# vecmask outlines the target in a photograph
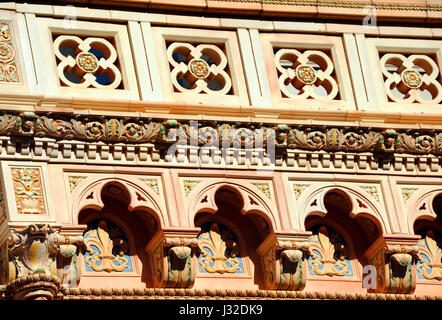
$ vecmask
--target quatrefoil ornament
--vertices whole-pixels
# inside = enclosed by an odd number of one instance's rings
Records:
[[[174,86],[178,91],[185,93],[205,93],[213,95],[227,95],[231,89],[232,85],[230,77],[225,70],[227,66],[227,59],[224,53],[218,46],[209,44],[202,44],[195,46],[189,43],[174,42],[170,44],[167,50],[167,54],[168,60],[172,67],[171,73],[171,79]],[[176,60],[177,55],[184,57],[182,60]],[[216,86],[213,85],[215,82]]]
[[[309,98],[331,100],[335,99],[339,92],[337,83],[332,75],[334,69],[332,61],[326,53],[318,50],[307,50],[302,53],[295,49],[279,49],[275,55],[275,63],[276,67],[279,72],[279,83],[281,91],[286,97],[294,99],[305,99]],[[321,87],[325,90],[326,94],[319,94],[315,88]],[[290,90],[289,85],[292,85],[297,91]],[[311,66],[313,65],[319,66],[318,70]],[[288,62],[292,66],[287,66]]]
[[[407,57],[402,54],[392,53],[388,53],[383,55],[380,61],[381,69],[385,79],[384,85],[388,97],[394,102],[411,103],[415,102],[424,103],[439,103],[442,99],[442,89],[441,85],[437,79],[439,75],[439,68],[431,57],[424,55],[411,55]]]
[[[89,37],[83,40],[79,37],[70,35],[62,35],[55,38],[54,45],[55,54],[59,61],[57,68],[59,77],[63,84],[71,87],[84,88],[92,87],[104,89],[114,89],[118,87],[122,80],[121,72],[115,64],[117,59],[117,53],[114,47],[108,40],[101,38]],[[98,77],[104,74],[109,83],[100,83]],[[72,71],[79,80],[79,82],[74,81],[67,74]],[[66,55],[64,48],[69,48],[75,55],[70,54]],[[99,58],[91,51],[93,48],[95,52],[99,52],[103,55]]]

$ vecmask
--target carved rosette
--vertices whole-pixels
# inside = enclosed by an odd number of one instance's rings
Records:
[[[399,53],[387,53],[382,56],[380,60],[381,69],[384,77],[384,86],[388,97],[391,101],[395,102],[412,103],[416,102],[423,103],[432,103],[437,104],[442,101],[442,87],[438,80],[439,74],[439,68],[436,62],[430,57],[426,55],[416,54],[407,56]]]
[[[12,40],[12,36],[11,27],[9,23],[3,22],[0,25],[0,82],[20,82],[18,71],[16,59],[16,55],[14,50],[14,46]]]
[[[224,95],[228,94],[232,87],[231,79],[229,75],[226,71],[228,63],[225,53],[216,45],[210,44],[200,44],[196,46],[189,43],[175,42],[170,44],[167,50],[167,54],[168,60],[171,66],[171,78],[173,85],[178,92],[189,93],[204,93],[212,95]],[[211,84],[216,83],[216,86]]]
[[[103,89],[115,89],[119,87],[122,81],[122,75],[116,64],[118,56],[115,47],[107,40],[103,38],[89,37],[83,39],[77,36],[69,35],[60,35],[54,41],[53,47],[58,61],[57,69],[59,78],[63,85],[76,88],[87,88],[91,87]],[[103,82],[98,79],[97,73],[106,76],[108,82]],[[66,53],[66,47],[75,52],[75,57]],[[99,52],[102,57],[98,58],[93,52]],[[75,77],[66,75],[73,73]],[[79,79],[74,81],[74,78]]]
[[[307,258],[309,251],[308,235],[304,235],[292,237],[269,235],[258,248],[257,251],[261,257],[261,261],[264,271],[265,289],[270,290],[301,290],[305,287],[307,274]]]
[[[80,275],[76,260],[77,248],[83,245],[83,240],[81,236],[69,236],[61,235],[58,231],[54,231],[49,225],[39,224],[33,224],[21,230],[12,229],[8,241],[8,246],[7,261],[9,261],[9,267],[7,271],[7,275],[2,272],[1,282],[6,284],[5,291],[5,295],[7,299],[41,299],[50,300],[55,298],[62,288],[75,287],[78,283]]]
[[[315,99],[332,100],[337,97],[339,90],[337,82],[333,77],[334,68],[332,60],[325,52],[317,50],[308,50],[301,52],[295,49],[279,49],[275,55],[274,61],[279,74],[279,82],[280,88],[284,96],[293,99],[305,99],[310,98]],[[314,88],[322,85],[326,93],[320,95]],[[313,68],[312,65],[317,65],[318,69]],[[290,62],[290,66],[286,65]],[[291,90],[290,85],[293,87]]]

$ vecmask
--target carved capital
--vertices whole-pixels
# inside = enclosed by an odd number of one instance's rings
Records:
[[[407,235],[386,235],[378,240],[366,251],[366,255],[371,265],[374,265],[377,273],[376,278],[376,288],[370,290],[379,293],[391,293],[410,294],[414,292],[416,284],[416,278],[415,261],[419,251],[417,244],[419,237]]]
[[[278,234],[269,235],[258,248],[257,251],[260,255],[264,271],[265,283],[265,288],[269,290],[301,290],[305,287],[307,270],[306,257],[309,251],[309,245],[307,242],[310,233],[301,234]]]
[[[200,228],[190,229],[170,229],[159,231],[151,240],[146,247],[146,250],[149,254],[151,258],[151,266],[154,277],[153,282],[154,287],[185,288],[191,288],[195,280],[195,267],[196,263],[195,252],[199,243],[196,238]]]
[[[34,299],[38,298],[53,299],[62,287],[73,287],[78,283],[79,277],[76,267],[76,260],[77,248],[83,245],[83,238],[80,236],[61,235],[59,230],[55,230],[50,226],[46,224],[32,224],[23,229],[19,229],[11,228],[7,243],[7,251],[1,256],[6,259],[7,271],[2,273],[2,283],[7,284],[5,294],[7,298],[14,299]],[[75,274],[74,281],[72,281],[72,274]]]

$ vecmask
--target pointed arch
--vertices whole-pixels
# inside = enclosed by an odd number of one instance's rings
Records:
[[[113,184],[119,186],[126,194],[128,201],[128,211],[132,212],[137,210],[146,211],[153,215],[157,220],[162,228],[169,226],[167,214],[162,208],[160,197],[152,190],[143,185],[142,181],[137,181],[137,179],[132,179],[124,177],[104,177],[100,178],[92,177],[88,177],[79,184],[72,194],[72,199],[71,212],[73,223],[78,225],[78,216],[81,211],[85,209],[94,209],[100,211],[104,206],[101,196],[104,188],[108,185]]]
[[[301,200],[299,210],[296,219],[297,219],[298,227],[305,231],[305,221],[308,216],[313,215],[317,215],[323,217],[328,213],[324,203],[325,197],[329,192],[334,191],[344,196],[349,202],[351,207],[349,214],[351,218],[361,217],[365,217],[369,219],[373,222],[378,225],[382,233],[391,233],[391,229],[384,209],[381,208],[380,205],[374,202],[369,194],[363,190],[357,191],[346,185],[337,183],[332,185],[324,185],[317,187],[312,186],[305,190]]]
[[[421,219],[431,221],[435,220],[437,218],[437,214],[434,210],[433,203],[434,199],[439,196],[442,196],[442,187],[438,187],[440,188],[430,190],[426,188],[422,190],[418,190],[408,201],[412,201],[408,207],[407,218],[408,228],[409,234],[415,234],[414,225],[416,221]]]
[[[217,213],[218,207],[215,201],[215,195],[218,190],[225,189],[231,190],[238,195],[242,203],[241,213],[244,215],[251,214],[255,214],[265,219],[271,226],[271,230],[275,231],[281,228],[280,222],[278,218],[274,213],[277,209],[270,200],[262,196],[262,192],[255,186],[251,184],[244,184],[240,182],[236,182],[225,180],[219,180],[217,181],[210,181],[198,184],[188,196],[191,197],[187,211],[187,217],[189,226],[194,226],[194,220],[196,215],[201,212],[205,212],[213,214]]]

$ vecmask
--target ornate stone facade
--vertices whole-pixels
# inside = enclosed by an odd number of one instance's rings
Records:
[[[103,1],[110,9],[97,5],[8,3],[0,6],[0,299],[159,299],[204,298],[285,299],[441,299],[442,144],[441,29],[434,26],[442,21],[440,3],[399,0],[392,4],[371,0],[373,16],[366,16],[364,4],[345,1],[208,1],[190,5],[165,1],[138,2],[123,10],[111,1]],[[65,17],[66,5],[76,12]]]

